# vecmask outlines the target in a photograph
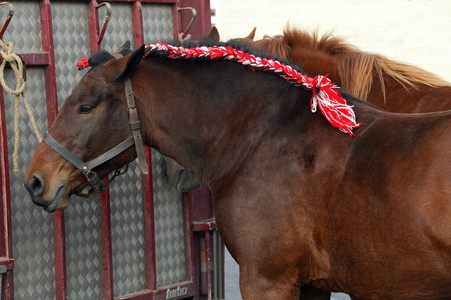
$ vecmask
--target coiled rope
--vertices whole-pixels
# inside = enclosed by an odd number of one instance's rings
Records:
[[[10,94],[15,96],[15,115],[14,120],[15,140],[13,158],[14,173],[18,174],[18,163],[19,141],[19,115],[20,97],[22,94],[23,101],[33,127],[34,131],[39,142],[42,142],[42,138],[28,102],[25,92],[25,81],[23,77],[23,64],[21,58],[13,52],[13,42],[5,42],[2,37],[0,40],[0,54],[2,58],[2,61],[0,65],[0,83],[5,91]],[[4,74],[4,70],[7,63],[9,64],[14,73],[17,84],[15,89],[10,88],[5,81]]]

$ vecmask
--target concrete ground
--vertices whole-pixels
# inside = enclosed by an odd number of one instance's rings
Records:
[[[226,249],[225,254],[225,300],[242,300],[239,290],[239,269],[238,265]],[[330,300],[350,300],[349,296],[345,294],[341,293],[333,293]]]

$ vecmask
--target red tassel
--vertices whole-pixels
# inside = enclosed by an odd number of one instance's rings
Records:
[[[83,57],[81,61],[76,63],[76,67],[80,68],[79,69],[79,70],[84,69],[89,67],[89,59],[88,59],[84,57]]]
[[[311,106],[312,112],[316,112],[316,106],[318,106],[323,114],[333,127],[340,129],[340,130],[348,133],[353,137],[352,129],[360,127],[363,123],[355,123],[355,115],[352,107],[348,105],[334,85],[326,76],[320,76],[320,75],[313,78],[313,95],[311,101]]]

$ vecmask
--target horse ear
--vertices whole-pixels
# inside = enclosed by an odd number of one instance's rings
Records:
[[[125,80],[131,77],[132,74],[137,67],[139,63],[144,55],[145,51],[145,45],[142,45],[141,47],[134,52],[133,52],[128,61],[125,69],[115,80],[115,82],[120,82]]]
[[[205,39],[207,39],[218,42],[220,41],[220,36],[218,30],[215,26],[213,26],[208,34]]]
[[[254,28],[248,36],[244,38],[246,40],[253,41],[253,40],[255,36],[256,31],[256,27],[254,27]]]
[[[119,55],[125,56],[133,52],[133,50],[131,50],[131,45],[130,41],[127,41],[115,52],[111,54],[114,56],[121,54]]]

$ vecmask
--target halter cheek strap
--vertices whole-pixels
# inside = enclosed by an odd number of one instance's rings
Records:
[[[108,186],[113,179],[122,173],[117,171],[107,184],[104,184],[100,176],[92,170],[98,166],[117,156],[135,144],[135,150],[137,154],[138,164],[143,174],[148,174],[148,166],[146,160],[145,152],[140,129],[141,129],[140,123],[131,84],[130,79],[124,81],[129,117],[129,123],[132,134],[131,136],[116,146],[106,152],[86,163],[82,161],[59,143],[47,132],[44,137],[44,142],[84,174],[95,193],[99,193],[107,189]],[[91,198],[91,194],[77,194],[80,196]]]
[[[59,143],[47,132],[44,137],[44,142],[48,145],[59,154],[78,169],[87,179],[90,184],[93,188],[95,192],[99,193],[105,190],[109,183],[105,185],[98,174],[93,171],[94,168],[115,157],[129,148],[135,143],[132,136],[127,139],[108,151],[94,159],[86,163],[82,161],[73,154]]]
[[[148,174],[148,166],[146,160],[145,152],[143,143],[141,135],[141,127],[140,122],[138,118],[138,113],[133,92],[130,79],[126,79],[124,83],[125,89],[125,93],[127,102],[129,117],[130,128],[132,132],[135,145],[135,149],[137,156],[138,164],[142,173],[146,175]]]

